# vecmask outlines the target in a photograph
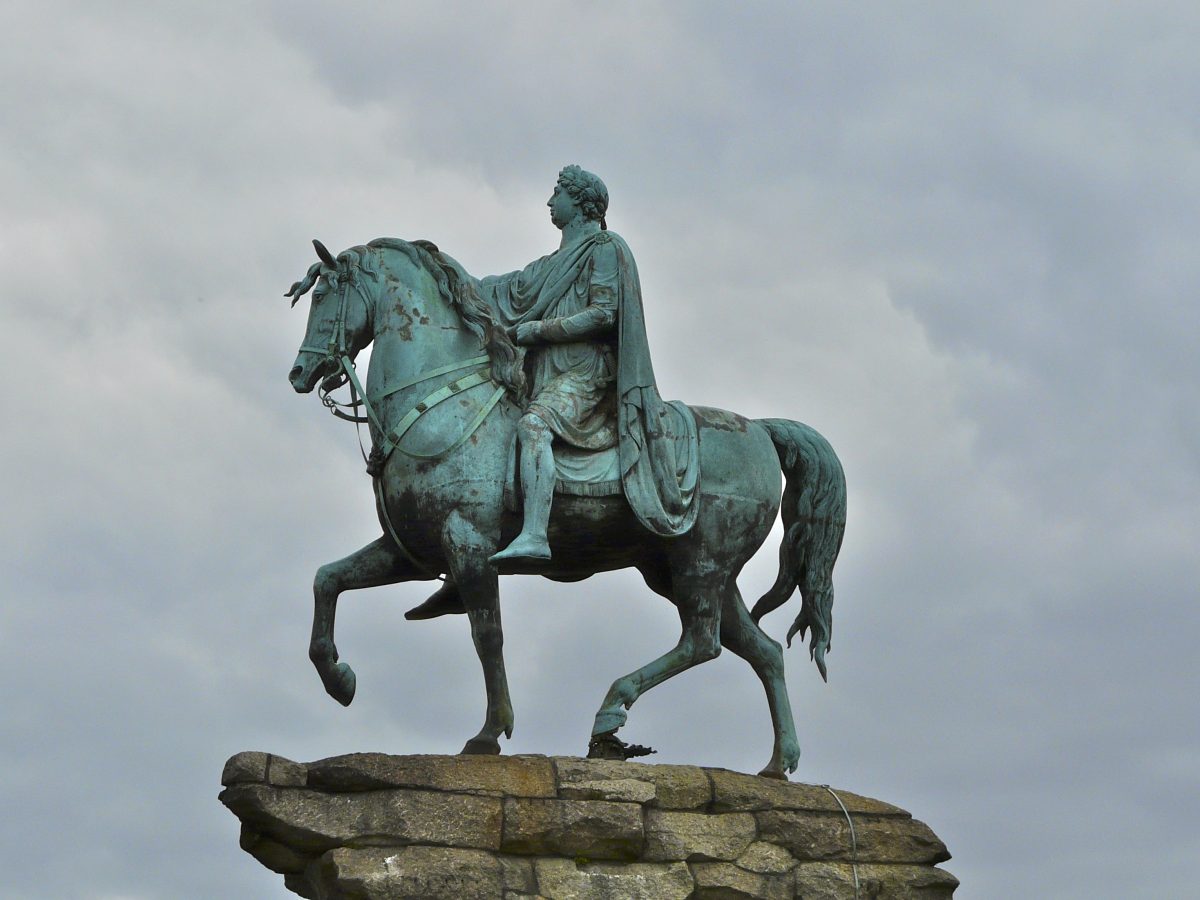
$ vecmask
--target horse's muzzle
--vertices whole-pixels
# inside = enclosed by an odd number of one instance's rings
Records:
[[[289,381],[296,392],[303,394],[310,393],[314,388],[324,367],[319,363],[309,366],[298,362],[291,370],[289,374]]]

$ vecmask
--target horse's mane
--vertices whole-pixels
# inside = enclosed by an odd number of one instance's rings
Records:
[[[507,389],[514,399],[523,400],[526,392],[526,380],[523,367],[524,352],[518,348],[470,281],[464,278],[432,242],[421,240],[411,242],[385,236],[343,251],[337,258],[338,271],[316,262],[301,281],[296,283],[288,293],[294,301],[313,286],[321,274],[325,275],[331,289],[337,289],[339,276],[354,279],[364,275],[373,281],[380,280],[382,265],[378,251],[391,250],[403,254],[412,262],[426,271],[435,281],[442,299],[457,311],[467,329],[481,339],[490,361],[492,378]]]

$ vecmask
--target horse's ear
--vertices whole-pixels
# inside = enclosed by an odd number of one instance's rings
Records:
[[[337,269],[337,263],[334,257],[321,241],[314,238],[312,242],[318,256],[325,265],[332,269]]]

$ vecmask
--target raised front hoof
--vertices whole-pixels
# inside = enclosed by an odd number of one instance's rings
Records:
[[[482,736],[476,736],[466,742],[461,754],[466,755],[500,755],[500,746],[497,738],[490,738]]]
[[[356,676],[350,666],[344,663],[336,663],[328,675],[322,672],[322,680],[328,694],[344,706],[349,706],[354,697],[356,689]]]

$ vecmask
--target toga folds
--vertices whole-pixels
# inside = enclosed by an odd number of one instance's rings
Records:
[[[698,445],[689,410],[684,423],[659,396],[651,363],[636,263],[625,241],[611,231],[601,231],[533,262],[520,271],[479,280],[481,294],[505,328],[532,321],[542,321],[542,341],[528,349],[532,358],[532,386],[529,410],[540,415],[562,441],[588,451],[618,447],[623,491],[638,520],[649,530],[661,536],[679,536],[690,530],[698,511]],[[675,456],[686,447],[685,459]]]

